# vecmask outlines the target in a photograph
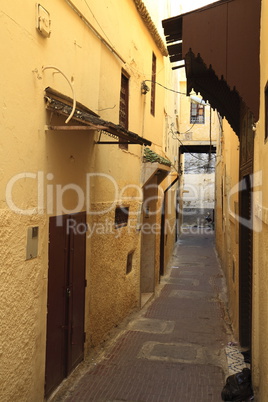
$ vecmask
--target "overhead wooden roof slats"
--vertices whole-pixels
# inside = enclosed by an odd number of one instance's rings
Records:
[[[69,127],[69,129],[61,129],[66,131],[71,129],[70,127],[77,131],[85,131],[87,126],[89,130],[91,129],[100,130],[112,135],[128,143],[151,146],[151,141],[148,140],[131,131],[125,129],[121,126],[101,119],[98,115],[83,105],[77,102],[77,106],[73,115],[71,121],[75,120],[81,124],[77,126],[71,125],[64,127]],[[46,88],[45,92],[46,108],[51,111],[66,116],[70,115],[72,108],[72,99],[65,96],[50,88]],[[46,129],[51,130],[59,131],[61,126],[56,126],[55,124],[46,126]],[[105,142],[97,142],[101,144]]]
[[[259,120],[260,97],[260,62],[259,58],[260,48],[260,26],[261,0],[221,0],[204,7],[166,20],[162,22],[167,43],[171,44],[168,48],[171,63],[185,58],[185,63],[187,82],[187,93],[194,89],[202,94],[205,99],[227,119],[239,136],[239,110],[242,103],[253,113],[255,121]],[[175,45],[175,41],[182,40],[182,53]]]

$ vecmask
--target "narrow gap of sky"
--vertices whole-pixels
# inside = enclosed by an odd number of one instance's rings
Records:
[[[216,2],[218,0],[143,0],[144,3],[149,12],[151,17],[155,24],[160,34],[163,36],[162,20],[182,14],[202,7],[209,4]]]
[[[165,40],[164,31],[162,25],[162,20],[173,17],[205,6],[219,1],[220,0],[143,0],[143,4],[144,3],[164,42]],[[186,79],[184,75],[185,73],[183,68],[178,72],[181,78],[179,78],[183,81]]]
[[[175,16],[204,6],[208,4],[210,4],[215,2],[218,0],[170,0],[170,10],[171,16]]]

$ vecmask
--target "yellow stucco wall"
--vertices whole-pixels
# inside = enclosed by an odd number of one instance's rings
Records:
[[[177,199],[177,192],[178,184],[176,183],[167,191],[166,200],[166,210],[165,214],[166,218],[165,228],[164,247],[165,245],[164,252],[164,265],[165,273],[173,251],[174,247],[174,243],[177,239],[176,240],[176,235],[178,235],[178,230],[175,211],[174,210],[174,204],[178,210]]]
[[[268,345],[267,338],[268,332],[267,317],[268,311],[267,307],[268,303],[267,295],[268,291],[267,285],[268,281],[267,271],[268,261],[268,221],[267,217],[268,199],[268,185],[265,174],[268,170],[268,145],[265,139],[265,90],[268,80],[267,26],[266,22],[268,15],[268,0],[262,0],[261,27],[261,44],[260,61],[261,71],[260,94],[260,109],[259,120],[256,124],[256,130],[254,136],[254,163],[253,186],[253,275],[252,302],[252,368],[254,391],[258,400],[263,401],[267,400],[268,386]],[[217,247],[228,282],[230,312],[236,338],[238,335],[238,316],[239,312],[238,295],[239,284],[238,271],[239,264],[237,238],[237,220],[228,214],[223,202],[217,202]],[[238,181],[238,157],[233,157],[236,144],[234,135],[227,137],[226,127],[224,131],[222,161],[218,167],[217,195],[220,200],[220,189],[226,189],[226,196],[231,188],[235,189],[235,185]],[[236,209],[235,204],[238,200],[234,190],[230,205],[232,210]],[[236,261],[235,270],[232,265],[234,256]],[[227,150],[231,151],[228,156]]]
[[[87,347],[93,347],[99,344],[107,333],[124,318],[129,311],[138,306],[139,300],[139,270],[140,248],[139,236],[137,230],[137,217],[136,212],[140,207],[140,203],[132,202],[124,204],[130,208],[130,221],[127,227],[117,228],[114,227],[114,209],[104,215],[95,216],[91,221],[92,236],[90,236],[90,259],[91,263],[89,266],[88,275],[89,293],[86,306],[87,312],[87,333],[89,338]],[[134,251],[132,266],[132,271],[126,275],[127,256],[130,251]],[[103,210],[107,205],[99,203],[92,205],[95,212]]]
[[[190,144],[190,140],[191,141],[209,142],[210,138],[210,112],[211,114],[211,139],[214,145],[218,136],[219,130],[219,121],[218,117],[217,112],[212,109],[211,110],[209,105],[205,106],[205,124],[194,124],[190,123],[190,113],[191,101],[189,96],[181,95],[180,98],[180,104],[179,125],[178,129],[179,133],[179,138],[183,143]],[[181,80],[180,85],[180,90],[182,93],[186,93],[186,82]],[[193,95],[201,99],[203,98],[199,95],[194,93],[193,90]]]
[[[190,96],[186,96],[186,82],[182,72],[180,75],[180,92],[178,113],[177,130],[173,135],[176,136],[181,152],[189,152],[189,146],[216,146],[218,137],[220,132],[220,119],[217,112],[211,108],[209,104],[204,106],[205,119],[204,123],[191,123],[190,112],[191,114],[191,100]],[[193,213],[182,215],[180,213],[180,228],[192,224],[203,224],[203,217],[197,211],[197,207],[201,212],[203,208],[213,209],[215,194],[214,186],[215,182],[215,178],[214,174],[184,174],[184,167],[185,155],[180,154],[180,167],[181,171],[179,191],[180,191],[180,207],[181,213],[184,208],[193,209]],[[202,96],[193,92],[190,94],[202,101]],[[205,165],[207,161],[203,157]],[[214,159],[214,153],[211,158]]]
[[[254,162],[253,187],[253,275],[252,302],[252,369],[254,390],[258,400],[263,401],[267,400],[268,386],[268,346],[267,337],[268,331],[267,320],[268,308],[267,310],[268,301],[267,297],[268,291],[267,285],[268,281],[267,271],[268,261],[268,222],[267,218],[268,198],[268,190],[266,176],[268,169],[267,141],[265,141],[265,89],[268,79],[267,26],[266,22],[268,14],[268,1],[264,0],[262,4],[261,29],[261,46],[260,61],[261,71],[260,94],[260,111],[259,120],[256,124],[256,130],[254,136]],[[230,316],[237,340],[238,334],[239,305],[238,301],[239,281],[238,271],[239,265],[237,233],[238,233],[238,224],[232,213],[228,214],[225,203],[226,197],[233,193],[230,199],[231,210],[236,211],[238,199],[235,188],[239,180],[238,171],[238,157],[235,149],[238,144],[234,134],[228,135],[225,125],[222,147],[222,162],[218,166],[217,199],[220,200],[220,192],[222,191],[222,202],[217,202],[217,247],[227,279],[229,296]]]
[[[46,256],[40,257],[26,261],[26,233],[27,227],[38,226],[41,234],[39,238],[39,248],[44,247],[47,242],[45,231],[45,220],[42,216],[27,217],[15,215],[11,212],[2,209],[0,213],[1,217],[0,231],[1,267],[0,277],[1,281],[1,309],[0,313],[1,331],[0,340],[1,346],[0,357],[1,401],[18,400],[27,400],[27,394],[34,400],[33,395],[37,396],[41,389],[35,384],[42,384],[44,380],[44,358],[45,324],[44,318],[46,313]]]
[[[55,66],[73,83],[76,99],[106,120],[118,123],[121,70],[125,70],[130,76],[129,129],[153,142],[152,149],[164,156],[163,133],[165,125],[165,91],[158,85],[156,89],[156,113],[154,118],[150,113],[150,94],[141,95],[141,82],[146,79],[151,80],[152,51],[157,57],[157,82],[165,82],[165,67],[162,55],[141,19],[133,2],[120,2],[112,0],[105,3],[94,0],[90,1],[90,10],[82,0],[73,0],[74,4],[89,23],[110,42],[120,57],[116,56],[75,12],[66,1],[56,2],[45,0],[41,4],[51,14],[51,38],[42,37],[35,28],[36,16],[35,2],[20,3],[2,2],[0,9],[0,29],[2,40],[0,46],[4,61],[1,65],[1,105],[0,124],[1,158],[0,168],[1,260],[1,345],[0,353],[1,401],[19,400],[36,402],[43,400],[46,338],[46,319],[48,252],[48,217],[86,209],[86,201],[83,197],[90,192],[90,211],[103,211],[109,206],[113,206],[110,210],[98,215],[87,214],[90,230],[104,227],[96,225],[114,221],[115,204],[128,204],[133,214],[133,226],[120,229],[120,236],[114,233],[95,232],[87,236],[86,276],[88,281],[86,292],[86,311],[85,326],[87,333],[86,352],[101,341],[112,327],[117,324],[130,310],[139,305],[140,234],[135,225],[141,204],[136,191],[141,183],[141,159],[143,148],[139,145],[129,145],[129,152],[123,151],[116,145],[95,145],[99,135],[94,132],[87,133],[75,131],[45,132],[45,124],[50,123],[50,113],[45,111],[44,89],[49,86],[72,98],[72,92],[69,84],[62,74],[50,68],[43,71],[42,67]],[[39,226],[38,257],[25,261],[27,230],[28,226]],[[134,249],[133,270],[127,276],[125,271],[127,254]],[[52,120],[54,124],[64,125],[64,118],[54,115]],[[88,181],[87,175],[92,173],[105,174],[92,180]],[[111,138],[103,134],[102,140]],[[71,183],[74,188],[66,190]],[[35,214],[32,208],[39,208]]]
[[[254,150],[254,172],[256,176],[254,189],[255,193],[254,208],[254,229],[253,274],[253,334],[252,347],[253,363],[252,367],[253,371],[253,382],[260,401],[266,400],[268,391],[268,344],[267,340],[268,330],[267,318],[268,312],[268,276],[267,272],[268,260],[268,222],[267,218],[268,198],[268,185],[266,177],[268,169],[268,144],[265,140],[265,118],[265,90],[268,80],[268,61],[267,40],[268,30],[266,22],[268,17],[268,4],[267,0],[263,0],[262,5],[261,28],[261,40],[260,61],[261,71],[260,94],[260,114],[255,135]]]
[[[217,250],[226,277],[229,300],[229,312],[235,336],[238,340],[238,313],[239,309],[238,300],[239,278],[239,258],[238,247],[239,235],[238,212],[238,201],[239,193],[238,189],[239,175],[239,141],[237,136],[233,131],[225,119],[223,121],[223,130],[221,135],[218,140],[217,153],[216,178],[216,203],[215,214],[216,242]]]

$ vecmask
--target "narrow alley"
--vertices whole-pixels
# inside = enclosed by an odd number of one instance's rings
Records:
[[[226,345],[231,339],[231,334],[226,313],[224,278],[214,248],[214,233],[204,231],[203,233],[182,235],[176,245],[169,266],[169,273],[161,279],[158,295],[140,311],[131,316],[131,319],[104,348],[100,358],[89,357],[63,384],[58,392],[50,399],[54,402],[59,401],[133,401],[166,402],[170,401],[197,402],[221,401],[221,391],[228,373],[228,367],[226,355]]]
[[[0,1],[1,54],[0,161],[0,402],[157,402],[214,402],[246,398],[259,402],[268,402],[268,37],[268,0],[114,0]]]

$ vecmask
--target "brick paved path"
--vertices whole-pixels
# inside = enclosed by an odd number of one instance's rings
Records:
[[[81,377],[64,395],[60,394],[53,401],[63,400],[77,402],[83,401],[174,402],[214,402],[221,401],[220,395],[227,372],[226,358],[224,349],[228,341],[228,336],[224,319],[225,309],[221,298],[222,274],[214,251],[213,234],[189,235],[182,236],[176,246],[170,265],[170,272],[162,279],[161,290],[158,296],[134,318],[116,339],[112,346],[98,363],[89,367]]]

